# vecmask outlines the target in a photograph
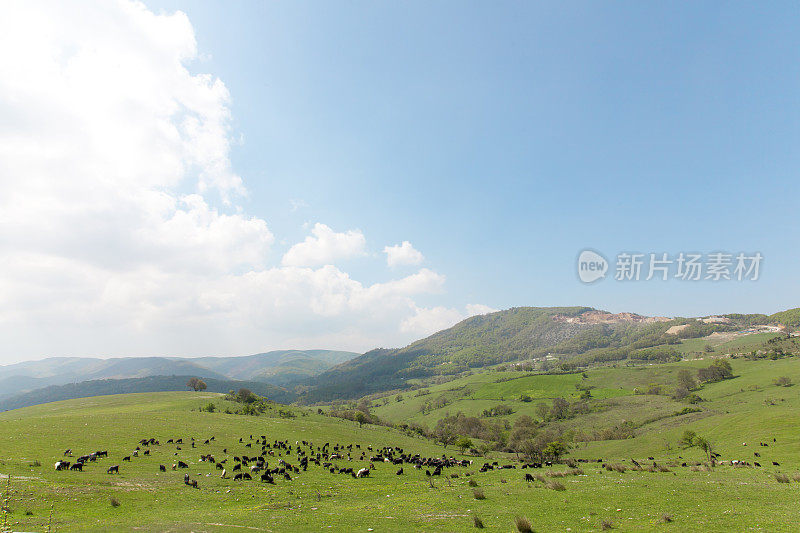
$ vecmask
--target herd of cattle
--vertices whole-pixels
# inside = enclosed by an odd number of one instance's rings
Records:
[[[265,435],[258,436],[250,435],[248,439],[244,437],[239,438],[238,446],[246,451],[238,456],[230,454],[227,447],[222,449],[222,457],[216,457],[211,453],[200,453],[198,462],[213,466],[220,474],[220,478],[236,481],[252,480],[255,476],[265,483],[274,484],[276,478],[290,481],[305,472],[312,465],[335,475],[345,475],[358,479],[368,477],[378,464],[388,464],[397,466],[396,475],[404,475],[404,465],[424,472],[428,476],[441,476],[445,469],[470,467],[474,461],[445,456],[437,457],[424,457],[419,454],[411,454],[398,447],[375,448],[352,443],[347,445],[326,443],[320,446],[308,441],[268,440]],[[190,469],[190,463],[177,458],[193,449],[209,447],[216,440],[213,436],[204,440],[169,438],[163,448],[159,440],[152,438],[141,439],[130,454],[122,457],[122,462],[132,462],[151,455],[151,451],[160,450],[172,454],[173,460],[169,470]],[[55,470],[83,471],[84,466],[110,456],[106,450],[80,455],[74,462],[63,459],[73,456],[72,449],[66,449],[61,460],[55,463]],[[500,464],[495,461],[483,463],[478,472],[482,473],[492,470],[517,469],[515,464]],[[552,461],[522,463],[521,469],[551,467]],[[718,461],[717,463],[735,466],[762,466],[757,462],[752,465],[744,460]],[[199,489],[198,481],[193,479],[186,473],[183,480],[185,485]],[[107,474],[120,474],[120,464],[114,464],[106,468]],[[351,465],[354,461],[361,462],[363,467],[340,466],[343,462]],[[168,472],[167,466],[159,463],[158,472]],[[717,461],[719,454],[712,453],[712,461]],[[451,473],[449,477],[460,478],[460,473]],[[531,474],[525,474],[525,481],[532,481]],[[589,463],[587,459],[577,459],[578,463]],[[637,468],[641,465],[634,459],[630,460]],[[681,462],[679,466],[689,466],[688,462]],[[601,458],[590,462],[603,463]],[[463,475],[470,476],[472,472],[466,471]],[[760,457],[760,453],[754,452],[755,457]],[[166,445],[174,448],[167,451]],[[779,466],[774,460],[772,465]]]
[[[238,445],[246,450],[240,455],[231,455],[227,447],[222,449],[222,457],[216,457],[211,453],[200,453],[198,463],[212,465],[220,474],[219,478],[246,481],[258,477],[263,483],[274,484],[277,477],[288,481],[308,470],[310,465],[321,468],[331,474],[347,475],[356,479],[368,477],[378,464],[390,464],[399,466],[395,475],[404,475],[403,464],[424,471],[429,476],[440,476],[444,468],[467,467],[473,463],[469,460],[458,460],[452,457],[424,457],[419,454],[410,454],[398,447],[374,448],[370,445],[352,444],[347,445],[326,443],[318,446],[309,441],[268,440],[265,435],[251,436],[239,438]],[[186,453],[185,448],[201,450],[215,442],[215,436],[204,440],[191,438],[184,442],[183,438],[170,438],[164,443],[175,448],[168,451],[175,458],[168,470],[190,469],[190,463],[177,457]],[[165,448],[157,438],[146,438],[139,441],[131,453],[122,457],[121,462],[132,462],[141,457],[151,456],[151,451]],[[109,455],[107,451],[98,451],[77,458],[73,463],[63,458],[55,463],[55,470],[83,470],[84,465]],[[194,488],[199,488],[198,482],[187,473],[183,480],[185,484]],[[120,474],[121,464],[113,464],[106,469],[107,474]],[[353,461],[365,463],[361,467],[341,466],[344,461],[351,465]],[[168,472],[167,464],[158,464],[158,472]],[[64,457],[73,457],[72,448],[64,451]],[[487,463],[481,471],[498,466]]]

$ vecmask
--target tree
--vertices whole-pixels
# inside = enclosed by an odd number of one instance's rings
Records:
[[[693,447],[694,441],[697,435],[694,431],[686,429],[681,437],[677,443],[685,448]]]
[[[360,411],[357,411],[354,417],[355,421],[358,422],[360,428],[367,420],[367,418],[364,412]]]
[[[472,440],[468,437],[464,436],[460,436],[455,443],[456,446],[461,449],[461,453],[463,454],[467,448],[472,448],[473,444]]]
[[[682,369],[678,371],[677,379],[678,387],[683,387],[688,391],[692,391],[697,387],[697,383],[691,373],[688,369]]]
[[[436,438],[446,449],[448,445],[452,444],[456,440],[456,435],[448,425],[444,425],[436,429],[435,435]]]
[[[713,451],[713,447],[711,443],[706,438],[697,436],[694,440],[694,445],[701,449],[701,450],[707,454],[709,462],[712,460]]]
[[[547,419],[550,409],[546,403],[542,402],[536,405],[536,413],[540,420],[544,421]]]
[[[259,398],[247,388],[240,388],[237,394],[237,401],[241,402],[246,404],[255,402]]]
[[[202,380],[196,377],[191,377],[186,384],[187,387],[192,389],[195,391],[201,391],[206,389],[207,387],[206,383]]]
[[[568,447],[560,441],[552,441],[546,446],[542,452],[543,456],[557,461],[558,459],[568,451]]]
[[[556,420],[563,419],[567,418],[569,414],[569,403],[563,398],[557,398],[553,400],[553,403],[549,413],[551,418]]]

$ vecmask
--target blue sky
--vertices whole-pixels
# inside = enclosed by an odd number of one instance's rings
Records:
[[[773,311],[798,305],[797,265],[799,136],[800,8],[796,3],[636,3],[632,2],[500,3],[246,2],[148,2],[154,8],[185,10],[195,28],[200,49],[209,56],[196,67],[219,75],[231,91],[236,128],[245,139],[233,152],[233,162],[252,192],[246,209],[264,216],[279,235],[302,237],[302,222],[322,220],[336,229],[361,228],[371,242],[410,240],[447,279],[445,300],[454,305],[477,300],[497,308],[524,305],[584,305],[654,314],[699,314],[730,311]],[[606,252],[759,251],[765,256],[761,280],[753,283],[602,283],[586,287],[575,279],[574,256],[586,246]],[[365,279],[377,279],[367,261],[350,266]],[[301,199],[309,206],[290,213],[290,200]]]
[[[90,0],[76,4],[12,4],[0,19],[0,291],[1,363],[53,355],[233,355],[282,348],[335,348],[362,351],[378,346],[400,346],[476,313],[516,306],[582,305],[651,315],[696,316],[727,312],[772,312],[800,305],[797,198],[799,190],[800,7],[796,3],[478,2],[250,2]],[[764,257],[759,281],[615,281],[612,275],[591,285],[579,282],[575,258],[588,247],[613,260],[619,252],[760,252]]]

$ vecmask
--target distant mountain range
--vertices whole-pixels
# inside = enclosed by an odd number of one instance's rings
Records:
[[[354,398],[377,392],[406,388],[410,379],[453,374],[505,362],[532,360],[561,365],[581,365],[629,360],[640,361],[665,361],[678,355],[675,347],[684,339],[702,338],[712,334],[751,331],[787,333],[800,326],[800,307],[773,314],[733,314],[696,318],[647,317],[633,313],[612,313],[587,307],[520,307],[468,318],[451,327],[399,349],[376,349],[361,355],[351,352],[324,350],[283,350],[238,357],[207,357],[197,358],[137,357],[107,359],[89,358],[53,358],[0,367],[0,407],[103,394],[185,389],[185,376],[197,376],[222,392],[243,387],[256,391],[254,383],[259,384],[258,392],[278,401],[298,401],[308,403]]]
[[[0,411],[20,408],[39,404],[78,398],[119,394],[187,390],[186,383],[192,376],[151,376],[140,378],[106,379],[85,381],[63,385],[53,385],[0,399]],[[211,378],[204,378],[208,391],[221,393],[246,388],[257,394],[281,403],[291,403],[297,395],[281,387],[264,382],[223,380]]]
[[[358,355],[353,352],[326,350],[280,350],[246,356],[234,357],[175,358],[165,357],[135,357],[102,359],[98,358],[60,357],[0,366],[0,399],[6,398],[45,387],[72,384],[86,381],[137,378],[157,376],[193,376],[221,381],[241,380],[267,383],[280,386],[293,381],[309,378]]]

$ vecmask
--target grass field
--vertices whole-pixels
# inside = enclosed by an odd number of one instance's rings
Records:
[[[412,403],[441,394],[471,391],[458,401],[495,404],[498,399],[537,391],[541,399],[574,392],[577,379],[609,393],[593,401],[613,404],[608,410],[591,413],[569,423],[591,426],[617,422],[624,416],[657,418],[638,429],[637,438],[577,444],[570,456],[631,465],[632,457],[646,464],[650,455],[661,465],[704,460],[700,450],[679,448],[676,441],[687,427],[709,438],[723,459],[754,460],[753,452],[761,452],[763,468],[719,466],[704,472],[671,465],[668,472],[630,471],[623,473],[605,471],[598,463],[579,463],[583,474],[558,478],[566,490],[551,490],[538,481],[526,483],[521,469],[476,472],[485,459],[472,456],[473,466],[447,469],[430,484],[425,472],[405,464],[403,476],[395,476],[396,466],[379,462],[369,478],[355,479],[312,465],[289,481],[276,478],[276,485],[220,479],[218,470],[198,457],[211,452],[217,459],[258,452],[245,446],[251,434],[279,440],[403,447],[405,451],[434,457],[456,452],[384,427],[363,426],[295,408],[296,418],[258,417],[201,412],[197,409],[210,401],[223,408],[225,403],[218,395],[203,393],[161,393],[99,397],[46,404],[0,414],[0,486],[11,476],[8,523],[16,531],[47,531],[52,508],[51,531],[459,531],[473,530],[473,516],[479,516],[488,531],[514,531],[514,516],[528,517],[535,531],[600,531],[604,520],[620,531],[795,531],[800,505],[800,482],[777,483],[774,473],[800,473],[800,386],[775,387],[772,378],[783,374],[800,383],[800,359],[789,358],[776,361],[733,361],[735,378],[703,387],[703,413],[659,418],[652,414],[677,410],[682,405],[662,395],[632,395],[632,389],[654,381],[670,381],[681,367],[703,365],[702,361],[631,368],[607,368],[588,371],[587,375],[527,376],[502,382],[516,373],[486,373],[431,387],[431,394],[418,398],[405,392],[405,400],[382,407],[386,417],[391,407],[399,417],[414,410]],[[53,465],[68,447],[78,454],[107,449],[110,457],[87,465],[86,472],[54,471]],[[159,438],[161,446],[151,446],[151,456],[122,462],[142,438]],[[188,472],[201,488],[193,490],[182,483],[184,471],[169,468],[179,459],[189,463]],[[197,449],[186,443],[179,452],[167,438],[197,439]],[[495,453],[490,459],[511,465],[514,458]],[[361,468],[369,462],[356,459],[339,465]],[[119,476],[104,473],[111,464],[121,464]],[[558,465],[533,472],[544,474],[566,469]],[[475,489],[483,491],[485,499],[475,499]],[[201,443],[212,435],[216,438],[209,446]],[[158,472],[159,463],[167,466],[167,473]]]

